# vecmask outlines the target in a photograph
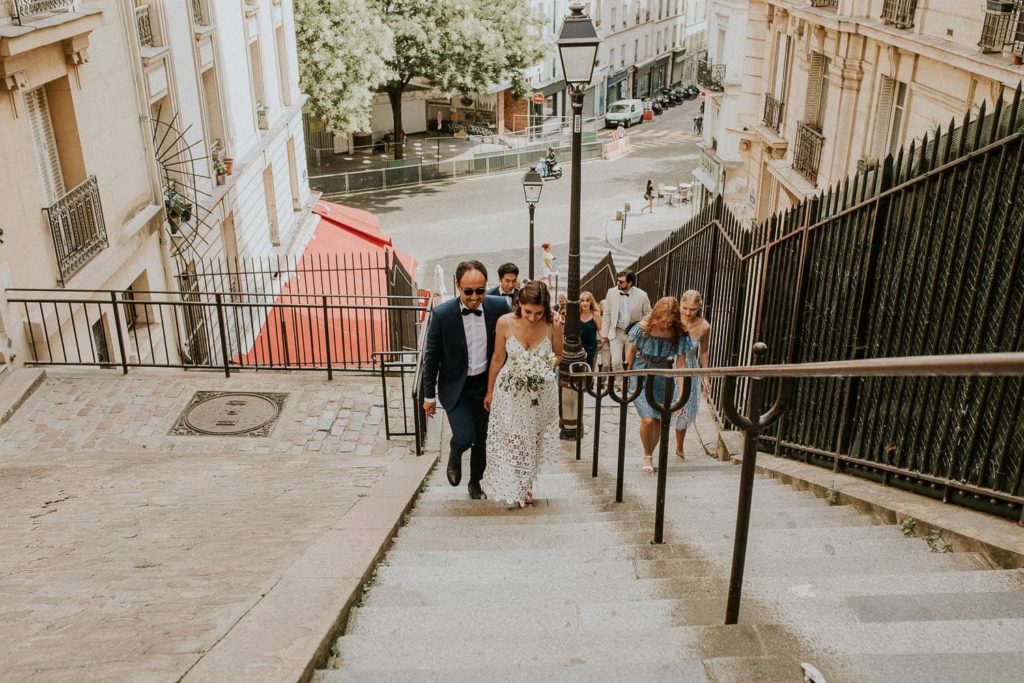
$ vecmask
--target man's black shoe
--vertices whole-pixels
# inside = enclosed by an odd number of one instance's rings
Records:
[[[450,454],[446,472],[448,480],[451,486],[458,486],[461,481],[461,454],[455,454],[454,452]]]
[[[470,482],[468,485],[468,489],[470,497],[475,500],[478,499],[487,499],[486,494],[482,490],[478,482]]]

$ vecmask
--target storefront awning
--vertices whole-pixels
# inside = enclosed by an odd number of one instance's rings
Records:
[[[719,193],[718,182],[718,178],[713,176],[701,167],[697,167],[692,172],[695,178],[704,186],[707,191],[713,195],[717,195]]]

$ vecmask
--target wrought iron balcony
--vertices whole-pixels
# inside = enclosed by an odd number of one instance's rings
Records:
[[[699,60],[697,71],[697,83],[710,90],[719,91],[724,90],[724,83],[726,72],[726,65],[722,64],[714,64],[708,60]]]
[[[764,125],[774,129],[777,133],[780,129],[783,118],[784,102],[766,93],[765,98],[763,121]]]
[[[74,7],[74,0],[12,0],[11,6],[13,17],[16,23],[21,24],[23,20],[38,16],[56,13],[73,11]]]
[[[156,47],[151,18],[150,7],[148,4],[135,7],[135,18],[140,44],[143,47]]]
[[[897,28],[903,29],[912,28],[916,9],[917,0],[884,0],[881,17],[882,23],[892,24]]]
[[[829,7],[836,8],[838,4],[838,0],[811,0],[811,7]]]
[[[824,136],[816,129],[810,125],[805,123],[798,124],[793,160],[793,168],[799,172],[811,182],[816,185],[824,140]]]
[[[91,260],[95,255],[108,246],[101,201],[96,176],[89,178],[43,209],[47,214],[56,255],[62,284]]]

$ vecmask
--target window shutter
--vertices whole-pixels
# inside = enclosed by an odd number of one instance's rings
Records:
[[[65,194],[65,190],[59,154],[55,139],[45,88],[44,86],[25,92],[25,99],[37,161],[47,203],[51,204]]]
[[[773,79],[773,94],[776,99],[784,102],[786,97],[786,90],[789,67],[790,51],[790,40],[788,35],[780,34],[779,39],[779,44],[776,56],[775,71]]]
[[[804,114],[803,122],[812,126],[817,126],[819,121],[819,111],[821,103],[823,73],[825,60],[821,53],[812,53],[809,69]]]
[[[875,158],[881,158],[885,153],[892,111],[894,88],[895,80],[883,75],[882,78],[871,146],[871,156]]]

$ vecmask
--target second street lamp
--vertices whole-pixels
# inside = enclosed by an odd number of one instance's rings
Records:
[[[535,207],[540,198],[544,183],[543,178],[535,166],[531,166],[524,176],[522,182],[525,198],[529,211],[529,271],[528,276],[531,281],[534,279],[534,223]]]
[[[568,373],[573,363],[585,362],[586,354],[581,342],[579,306],[580,284],[580,217],[582,114],[585,89],[591,81],[600,39],[589,16],[585,14],[583,4],[576,2],[570,6],[570,15],[564,19],[557,42],[564,78],[570,92],[572,116],[571,183],[568,268],[564,333],[565,340],[561,364],[562,373]],[[567,425],[563,422],[563,435],[575,437],[575,430],[566,430]]]

